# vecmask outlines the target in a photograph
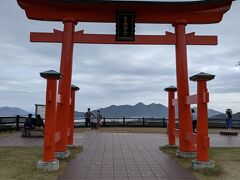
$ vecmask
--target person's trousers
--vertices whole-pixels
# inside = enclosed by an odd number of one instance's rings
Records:
[[[90,127],[90,119],[85,119],[85,126],[86,128]]]
[[[227,128],[230,129],[232,128],[232,120],[233,119],[229,118],[227,120]]]
[[[196,127],[197,129],[197,120],[193,120],[192,123],[193,132],[194,134]]]

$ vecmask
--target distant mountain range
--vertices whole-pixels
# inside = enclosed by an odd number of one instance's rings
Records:
[[[93,114],[96,114],[97,110],[99,110],[101,113],[103,117],[147,117],[151,118],[155,117],[160,118],[164,118],[162,117],[168,118],[168,108],[165,106],[161,104],[157,104],[153,103],[148,105],[146,105],[140,102],[133,106],[129,105],[118,105],[120,106],[112,105],[110,106],[105,108],[101,108],[93,111],[92,110]],[[223,113],[210,109],[208,111],[209,118],[210,117],[222,114]],[[84,116],[84,112],[81,112],[75,111],[75,117],[82,117]],[[176,111],[176,118],[177,116],[177,109]]]
[[[0,116],[15,116],[19,115],[22,116],[26,116],[29,112],[26,111],[20,108],[14,107],[10,107],[6,106],[4,107],[0,107]]]

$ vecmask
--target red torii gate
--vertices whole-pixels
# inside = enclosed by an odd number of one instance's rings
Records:
[[[187,45],[217,45],[217,36],[198,36],[193,33],[186,34],[185,27],[188,24],[203,24],[216,23],[220,22],[223,16],[230,8],[232,0],[224,0],[184,2],[164,2],[132,1],[90,0],[92,1],[82,0],[17,0],[19,5],[24,9],[28,18],[33,20],[54,21],[61,21],[64,25],[63,32],[55,29],[53,33],[31,33],[31,42],[43,42],[62,43],[62,49],[60,73],[65,77],[59,81],[59,85],[57,99],[57,124],[56,129],[61,140],[56,144],[56,152],[57,157],[66,157],[70,154],[67,150],[68,120],[69,122],[72,68],[73,44],[76,43],[115,44],[152,45],[176,45],[176,64],[177,80],[178,96],[179,118],[179,136],[184,138],[186,133],[192,130],[190,109],[190,105],[186,103],[186,99],[189,95],[188,73],[187,62]],[[135,23],[159,23],[172,24],[175,29],[175,33],[168,32],[164,35],[136,35],[134,41],[116,41],[116,35],[84,34],[83,30],[75,32],[75,25],[79,22],[103,22],[112,23],[116,22],[116,12],[120,11],[125,12],[134,12],[136,16]],[[191,152],[195,151],[193,144],[184,140],[179,142],[179,146],[180,152]]]

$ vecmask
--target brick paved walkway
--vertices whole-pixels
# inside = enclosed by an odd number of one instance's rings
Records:
[[[167,136],[164,134],[151,134],[149,133],[145,134],[123,133],[97,133],[93,131],[81,134],[75,134],[75,144],[84,146],[84,151],[68,164],[62,175],[58,176],[58,180],[75,180],[79,179],[95,180],[99,179],[104,180],[123,180],[127,179],[131,180],[135,180],[177,179],[182,179],[186,180],[195,179],[190,173],[182,168],[173,160],[159,150],[159,146],[167,145]],[[44,143],[42,138],[21,138],[19,134],[0,138],[0,146],[40,146]],[[210,134],[211,144],[212,147],[240,147],[240,136],[235,137],[221,136],[217,134]]]
[[[84,152],[77,156],[78,157],[70,162],[62,175],[57,179],[60,180],[80,179],[95,180],[99,179],[106,180],[137,180],[174,179],[196,179],[190,173],[181,167],[173,160],[159,150],[159,146],[166,144],[166,138],[155,134],[151,134],[111,133],[99,133],[92,132],[79,136],[75,136],[77,145],[82,143],[84,147]]]

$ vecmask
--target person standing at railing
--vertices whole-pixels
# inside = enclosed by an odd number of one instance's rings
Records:
[[[91,128],[91,118],[92,116],[96,118],[94,114],[90,111],[90,108],[88,108],[86,113],[84,114],[85,120],[85,127],[87,128]]]
[[[28,114],[28,116],[25,120],[24,125],[24,130],[25,136],[29,136],[30,134],[30,130],[35,128],[33,124],[33,121],[32,114]]]
[[[232,110],[230,109],[226,109],[226,123],[228,130],[231,130],[232,126]]]
[[[20,131],[19,120],[20,122],[20,115],[17,115],[16,118],[16,130],[19,131]]]
[[[44,122],[40,115],[38,113],[36,120],[36,129],[38,129],[43,130],[44,128]]]

